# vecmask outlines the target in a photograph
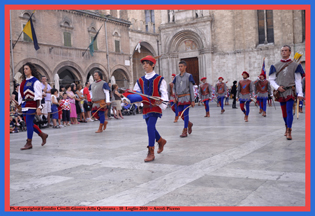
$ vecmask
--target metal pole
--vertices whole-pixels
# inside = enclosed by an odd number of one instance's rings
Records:
[[[111,76],[110,72],[109,57],[108,43],[107,32],[107,23],[108,19],[106,16],[105,25],[105,34],[106,46],[106,50],[107,64],[107,68],[109,75],[109,80]]]
[[[13,52],[12,39],[13,41],[12,35],[12,31],[11,16],[11,10],[10,13],[10,44],[11,48],[10,52],[11,56],[11,62],[12,78],[14,82],[15,71],[14,70],[14,65]]]

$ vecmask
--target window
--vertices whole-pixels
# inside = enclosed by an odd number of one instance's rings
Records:
[[[259,44],[263,44],[272,43],[274,42],[273,15],[273,11],[271,10],[259,10],[257,11],[258,23],[258,30]]]
[[[93,46],[94,50],[98,50],[97,45],[97,39],[96,39],[93,44]],[[92,42],[95,36],[91,36],[91,42]]]
[[[145,14],[146,28],[146,32],[149,32],[149,28],[148,26],[150,22],[153,24],[153,31],[155,34],[155,19],[154,10],[145,10]]]
[[[64,32],[64,46],[72,47],[71,46],[71,33],[69,32]]]
[[[302,42],[306,41],[305,40],[305,10],[302,10]]]
[[[119,40],[115,40],[115,52],[120,52],[120,41]]]
[[[27,42],[32,42],[32,40],[27,34],[23,32],[23,40]],[[24,28],[26,24],[23,24],[23,30]]]

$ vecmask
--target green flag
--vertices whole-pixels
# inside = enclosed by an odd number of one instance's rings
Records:
[[[100,30],[102,27],[102,25],[94,37],[92,41],[89,46],[89,48],[91,56],[93,56],[94,50],[94,45],[93,47],[94,42],[96,39]]]

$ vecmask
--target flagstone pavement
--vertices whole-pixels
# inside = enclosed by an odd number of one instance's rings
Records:
[[[294,118],[292,135],[294,140],[288,141],[284,136],[284,125],[279,104],[275,107],[268,107],[266,118],[258,114],[258,108],[252,104],[248,123],[244,122],[244,116],[240,109],[233,109],[229,105],[221,116],[219,107],[211,102],[210,109],[211,118],[204,118],[204,107],[200,106],[190,109],[190,119],[194,124],[192,134],[185,138],[179,138],[184,122],[173,123],[174,115],[170,108],[163,112],[163,117],[158,120],[157,128],[162,137],[166,139],[167,143],[163,152],[155,155],[155,161],[148,163],[143,163],[147,153],[147,139],[146,125],[141,115],[127,116],[122,120],[111,119],[105,132],[98,134],[94,133],[98,127],[98,122],[70,126],[60,129],[43,129],[49,136],[47,143],[44,147],[40,146],[41,139],[34,133],[33,149],[25,151],[19,149],[25,145],[26,131],[10,135],[10,206],[17,206],[305,206],[305,113],[301,114],[299,119]]]

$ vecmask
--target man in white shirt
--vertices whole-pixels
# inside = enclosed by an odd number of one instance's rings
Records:
[[[162,103],[162,101],[168,101],[167,84],[163,77],[155,73],[154,68],[156,61],[152,56],[146,56],[140,60],[146,73],[145,75],[138,79],[133,89],[147,95],[161,98],[160,100],[156,100],[150,99],[150,104],[146,102],[143,102],[143,118],[145,119],[147,126],[148,138],[149,136],[148,152],[147,156],[143,161],[148,162],[155,160],[154,152],[154,148],[155,140],[158,144],[159,148],[157,152],[158,154],[162,152],[165,144],[166,144],[166,140],[162,138],[156,129],[156,124],[158,117],[162,117],[162,109],[165,110],[167,105]]]

